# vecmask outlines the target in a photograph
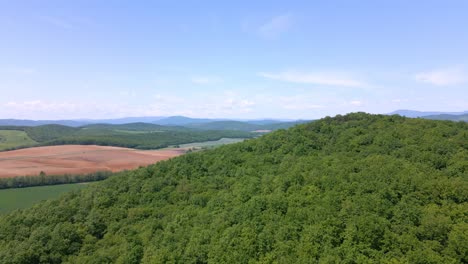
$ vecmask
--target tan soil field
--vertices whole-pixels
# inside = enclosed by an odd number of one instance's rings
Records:
[[[148,165],[186,153],[184,149],[143,150],[138,150],[126,148],[89,145],[64,145],[58,146],[37,147],[4,152],[0,152],[0,178],[30,175],[38,175],[42,170],[48,175],[71,174],[83,174],[101,171],[112,171],[114,172],[128,169],[132,169]]]

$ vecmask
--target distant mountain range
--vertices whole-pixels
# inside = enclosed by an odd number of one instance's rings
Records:
[[[295,124],[308,122],[312,120],[291,120],[269,119],[248,120],[236,119],[220,119],[198,118],[193,118],[182,116],[173,116],[167,117],[154,116],[150,117],[128,117],[112,119],[85,119],[63,120],[33,120],[11,119],[0,119],[0,126],[36,126],[53,124],[74,127],[80,127],[93,124],[105,124],[120,125],[132,123],[147,123],[165,126],[182,126],[207,130],[225,130],[229,129],[234,130],[250,131],[263,129],[272,130],[280,128],[287,128]],[[468,111],[460,112],[438,112],[432,111],[428,112],[411,110],[397,110],[388,114],[391,115],[395,114],[407,117],[414,118],[419,117],[429,119],[440,120],[467,121],[468,117]]]
[[[219,119],[197,118],[193,118],[182,116],[172,116],[170,117],[129,117],[113,119],[87,119],[65,120],[32,120],[10,119],[0,119],[0,126],[36,126],[52,124],[62,125],[74,127],[78,127],[93,124],[110,124],[117,125],[133,123],[148,123],[167,126],[182,126],[198,124],[203,124],[217,122],[238,122],[256,125],[267,125],[283,123],[291,121],[292,122],[296,122],[296,120],[287,120],[289,121],[282,120],[270,119],[248,120]]]
[[[34,126],[49,125],[53,124],[57,125],[61,125],[73,127],[77,127],[86,125],[91,124],[90,122],[75,120],[32,120],[12,119],[0,119],[0,126]]]
[[[389,115],[393,115],[395,114],[407,117],[415,118],[419,117],[434,116],[446,115],[451,116],[461,115],[468,114],[468,111],[460,112],[437,112],[427,111],[429,112],[424,111],[406,110],[397,110],[390,113],[389,114]]]
[[[421,118],[427,119],[438,120],[442,120],[459,121],[463,121],[468,122],[468,114],[453,115],[447,114],[438,114],[440,115],[434,115],[424,116]]]
[[[428,112],[409,110],[399,110],[389,113],[391,115],[395,114],[412,118],[421,118],[435,120],[442,120],[459,121],[463,121],[467,122],[468,120],[468,111],[458,112]]]

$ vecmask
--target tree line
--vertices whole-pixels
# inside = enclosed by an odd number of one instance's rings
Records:
[[[51,185],[65,184],[78,183],[100,181],[106,179],[114,174],[109,171],[100,171],[96,172],[87,174],[74,174],[52,175],[47,175],[43,172],[36,176],[22,176],[7,178],[0,178],[0,189],[20,188],[29,187]]]

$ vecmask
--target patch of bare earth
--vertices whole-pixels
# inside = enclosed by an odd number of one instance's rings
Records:
[[[115,147],[88,145],[64,145],[60,146],[37,147],[4,152],[0,152],[0,178],[30,175],[37,175],[43,170],[47,175],[70,174],[83,174],[106,170],[115,172],[127,169],[134,169],[139,167],[148,165],[180,155],[185,153],[185,150],[177,149],[149,150],[139,150]]]

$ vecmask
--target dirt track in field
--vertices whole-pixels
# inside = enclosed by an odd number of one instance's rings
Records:
[[[0,152],[0,178],[30,175],[38,175],[42,170],[48,175],[69,174],[84,174],[99,171],[119,171],[127,169],[132,169],[152,164],[159,161],[168,159],[185,153],[185,150],[181,149],[147,150],[138,150],[116,147],[88,145],[64,145],[60,146],[37,147],[4,152]]]

